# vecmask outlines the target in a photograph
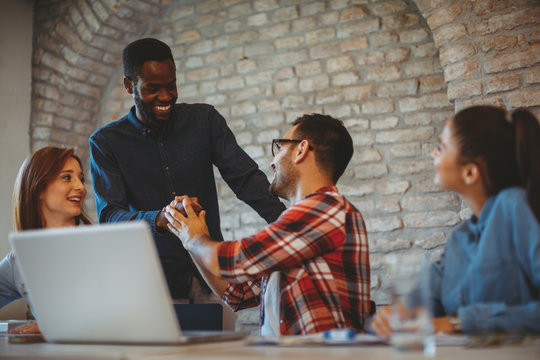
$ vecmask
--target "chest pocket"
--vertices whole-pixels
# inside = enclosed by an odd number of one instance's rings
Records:
[[[518,299],[519,293],[516,288],[516,272],[519,271],[517,264],[514,264],[511,258],[485,261],[470,271],[469,276],[470,280],[469,287],[470,301],[474,303],[489,302],[498,302],[513,303]]]
[[[191,149],[191,151],[176,154],[176,158],[171,165],[172,170],[175,181],[183,185],[192,185],[200,183],[205,183],[213,179],[213,172],[211,156],[209,149]]]

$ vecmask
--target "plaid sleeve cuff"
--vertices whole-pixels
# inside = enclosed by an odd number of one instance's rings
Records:
[[[232,276],[235,266],[235,259],[237,243],[236,241],[224,241],[219,244],[217,254],[218,252],[218,263],[221,275],[225,280],[230,281],[235,279]]]

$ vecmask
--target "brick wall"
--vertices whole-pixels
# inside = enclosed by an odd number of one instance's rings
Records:
[[[433,185],[432,163],[429,154],[446,119],[456,110],[472,104],[488,103],[511,108],[525,106],[540,115],[540,4],[533,0],[501,1],[491,0],[370,0],[203,0],[199,1],[139,0],[52,1],[36,2],[31,132],[33,149],[49,143],[77,145],[86,163],[88,158],[87,138],[96,128],[125,114],[134,101],[123,90],[120,57],[122,48],[132,40],[147,36],[159,37],[170,45],[176,60],[180,101],[211,103],[224,115],[241,145],[270,177],[270,141],[284,133],[298,115],[310,112],[323,112],[344,120],[354,139],[356,153],[338,186],[363,213],[369,232],[372,272],[372,296],[377,303],[387,303],[389,299],[385,262],[387,254],[396,252],[407,256],[439,257],[451,228],[471,214],[457,195],[442,191]],[[218,180],[223,233],[226,239],[237,239],[259,230],[264,224],[252,210],[236,199],[226,184]],[[257,313],[249,310],[240,316],[238,327],[256,328]],[[89,209],[93,208],[90,190]]]

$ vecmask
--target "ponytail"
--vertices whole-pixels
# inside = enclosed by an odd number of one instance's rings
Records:
[[[488,196],[494,196],[504,189],[513,186],[523,187],[526,191],[529,204],[536,218],[540,223],[540,125],[534,115],[526,109],[517,109],[511,114],[502,108],[486,105],[480,105],[466,108],[458,112],[451,120],[452,131],[458,142],[460,155],[458,160],[463,164],[469,162],[477,163],[483,173],[483,180]]]
[[[512,122],[515,128],[515,148],[518,170],[522,184],[521,184],[526,190],[529,204],[538,221],[540,222],[540,125],[534,115],[526,109],[517,109],[512,114]]]

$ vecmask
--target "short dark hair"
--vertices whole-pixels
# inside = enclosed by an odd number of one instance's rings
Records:
[[[308,140],[314,149],[316,160],[324,170],[329,171],[335,184],[344,172],[353,154],[353,145],[352,138],[341,120],[333,118],[332,116],[319,114],[306,114],[296,119],[292,125],[298,125],[295,130],[294,137],[298,139]]]
[[[123,61],[124,76],[128,78],[136,83],[141,69],[145,62],[150,61],[164,61],[169,59],[174,61],[170,47],[160,40],[153,38],[143,38],[130,43],[123,51],[122,57]]]
[[[520,186],[526,189],[528,196],[529,203],[538,220],[540,220],[540,125],[534,115],[526,109],[517,109],[510,113],[503,109],[487,105],[482,105],[466,108],[457,113],[450,123],[451,129],[459,145],[459,159],[461,163],[472,162],[476,163],[483,173],[484,185],[489,196],[496,195],[499,191],[512,186]]]

